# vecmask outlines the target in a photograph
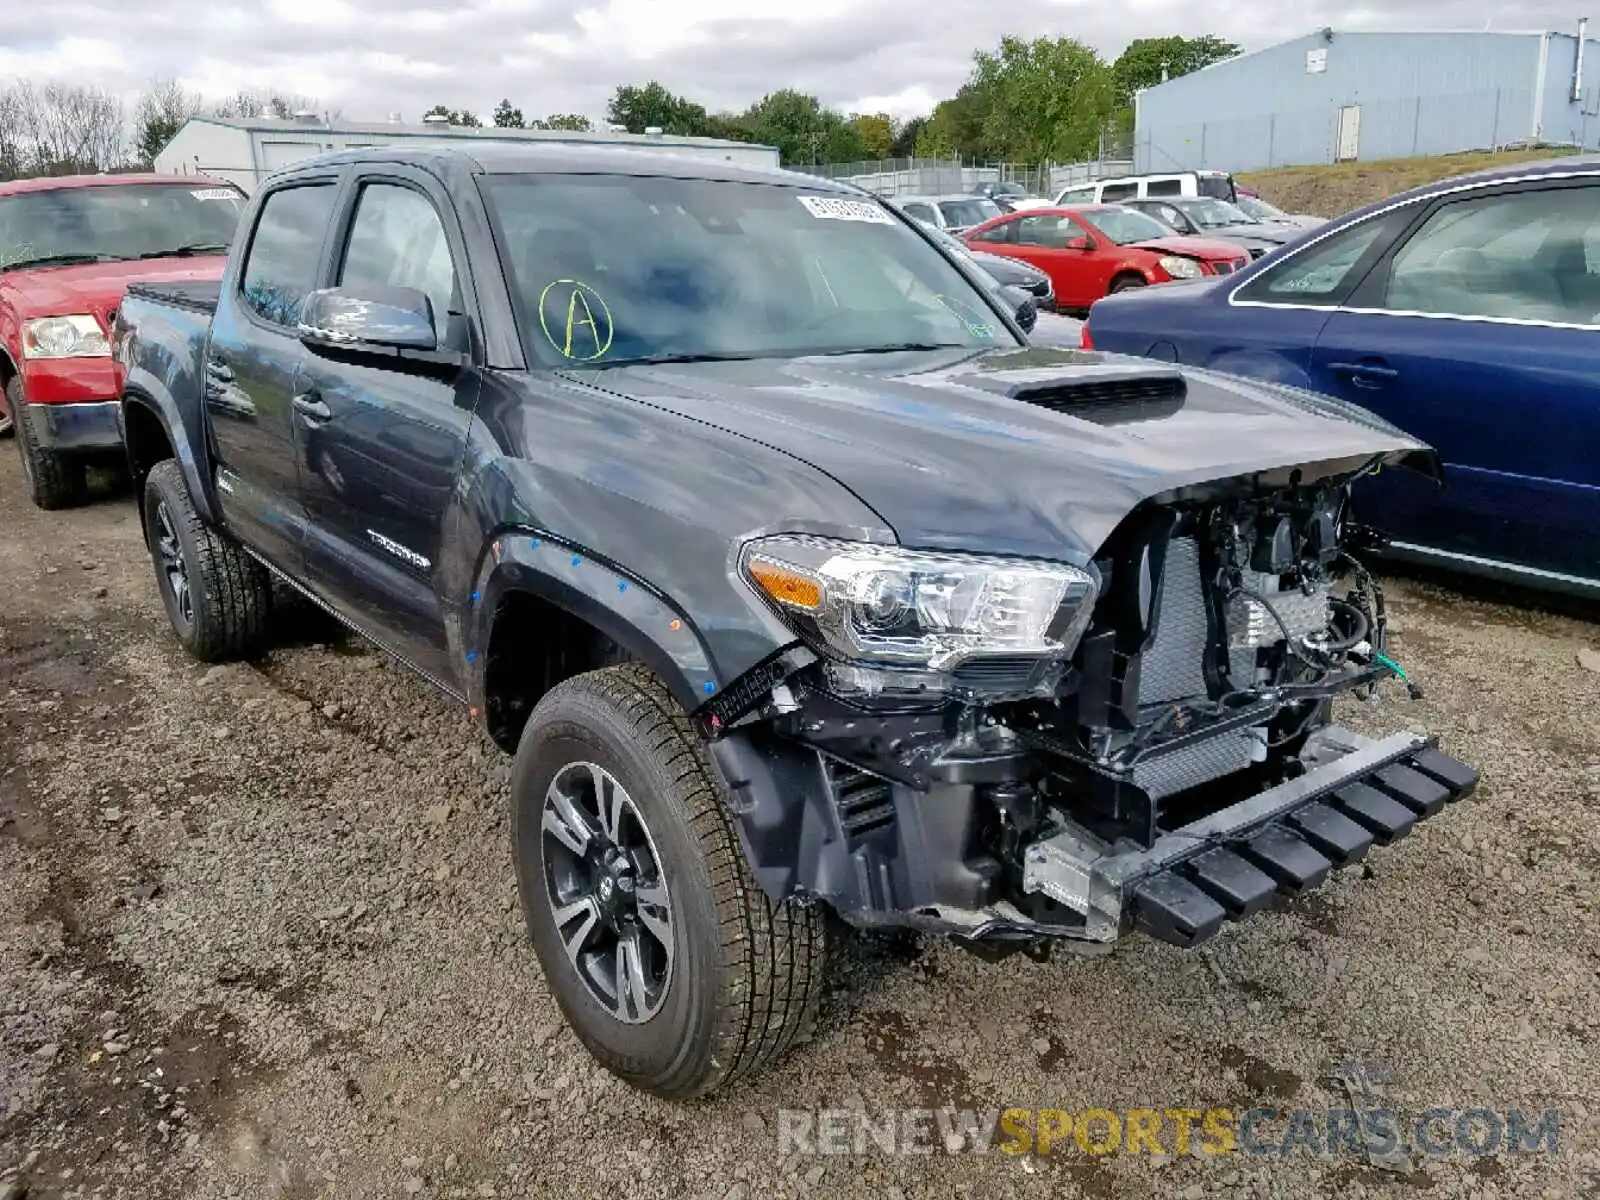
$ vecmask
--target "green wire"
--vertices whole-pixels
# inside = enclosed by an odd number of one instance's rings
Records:
[[[1403,668],[1398,663],[1381,653],[1374,652],[1374,657],[1377,662],[1386,667],[1401,681],[1407,681],[1408,678]]]

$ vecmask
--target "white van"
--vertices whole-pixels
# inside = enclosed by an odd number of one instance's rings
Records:
[[[1064,189],[1055,197],[1054,204],[1060,206],[1099,203],[1117,203],[1124,200],[1169,197],[1209,197],[1232,202],[1236,196],[1232,175],[1222,171],[1184,171],[1171,173],[1113,177],[1070,186]]]

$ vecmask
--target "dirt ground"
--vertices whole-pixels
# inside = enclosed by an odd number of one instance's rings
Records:
[[[208,669],[185,659],[169,636],[126,497],[47,515],[24,502],[15,451],[0,448],[0,1197],[525,1197],[1318,1197],[1575,1197],[1600,1195],[1600,827],[1600,675],[1577,660],[1600,645],[1600,626],[1402,580],[1390,584],[1400,656],[1427,690],[1416,703],[1399,690],[1346,716],[1365,729],[1426,728],[1483,769],[1481,791],[1310,896],[1227,930],[1200,953],[1134,938],[1109,957],[985,963],[949,946],[850,945],[841,953],[816,1039],[757,1082],[698,1105],[675,1105],[636,1095],[590,1064],[547,993],[516,912],[505,815],[505,763],[444,700],[353,642],[302,630],[255,664]],[[1381,1107],[1559,1111],[1558,1153],[1427,1159],[1182,1154],[1089,1156],[1071,1145],[1047,1157],[936,1151],[922,1156],[779,1154],[778,1110],[1048,1107],[1343,1107],[1350,1093],[1333,1071],[1363,1063]]]
[[[1286,211],[1330,218],[1413,187],[1475,171],[1556,157],[1569,152],[1553,149],[1538,149],[1496,152],[1474,152],[1449,155],[1274,169],[1240,174],[1237,180],[1260,191],[1264,198]]]

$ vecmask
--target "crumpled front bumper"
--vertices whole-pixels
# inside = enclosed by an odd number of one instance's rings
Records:
[[[1360,861],[1373,844],[1387,845],[1476,788],[1477,770],[1438,750],[1435,739],[1403,733],[1375,741],[1336,726],[1316,732],[1302,756],[1316,763],[1303,774],[1160,837],[1149,849],[1116,850],[1075,829],[1035,843],[1025,853],[1023,887],[1085,914],[1085,939],[1108,943],[1136,929],[1184,948],[1215,935],[1225,923],[1250,917],[1278,895],[1295,896],[1321,885],[1335,869]]]

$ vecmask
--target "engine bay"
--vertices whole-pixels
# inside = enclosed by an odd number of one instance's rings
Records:
[[[1380,681],[1405,675],[1388,654],[1383,591],[1353,553],[1375,536],[1348,524],[1349,479],[1265,490],[1244,487],[1149,505],[1130,514],[1092,562],[1097,588],[1070,658],[998,654],[968,658],[950,671],[943,689],[929,686],[927,671],[912,674],[818,656],[803,666],[774,671],[772,693],[714,743],[714,752],[747,807],[743,815],[754,862],[771,864],[768,888],[817,893],[857,924],[914,924],[1097,939],[1108,933],[1090,883],[1097,865],[1143,852],[1254,795],[1287,786],[1317,766],[1336,695],[1375,695]],[[776,772],[779,795],[807,795],[800,818],[738,781]]]

